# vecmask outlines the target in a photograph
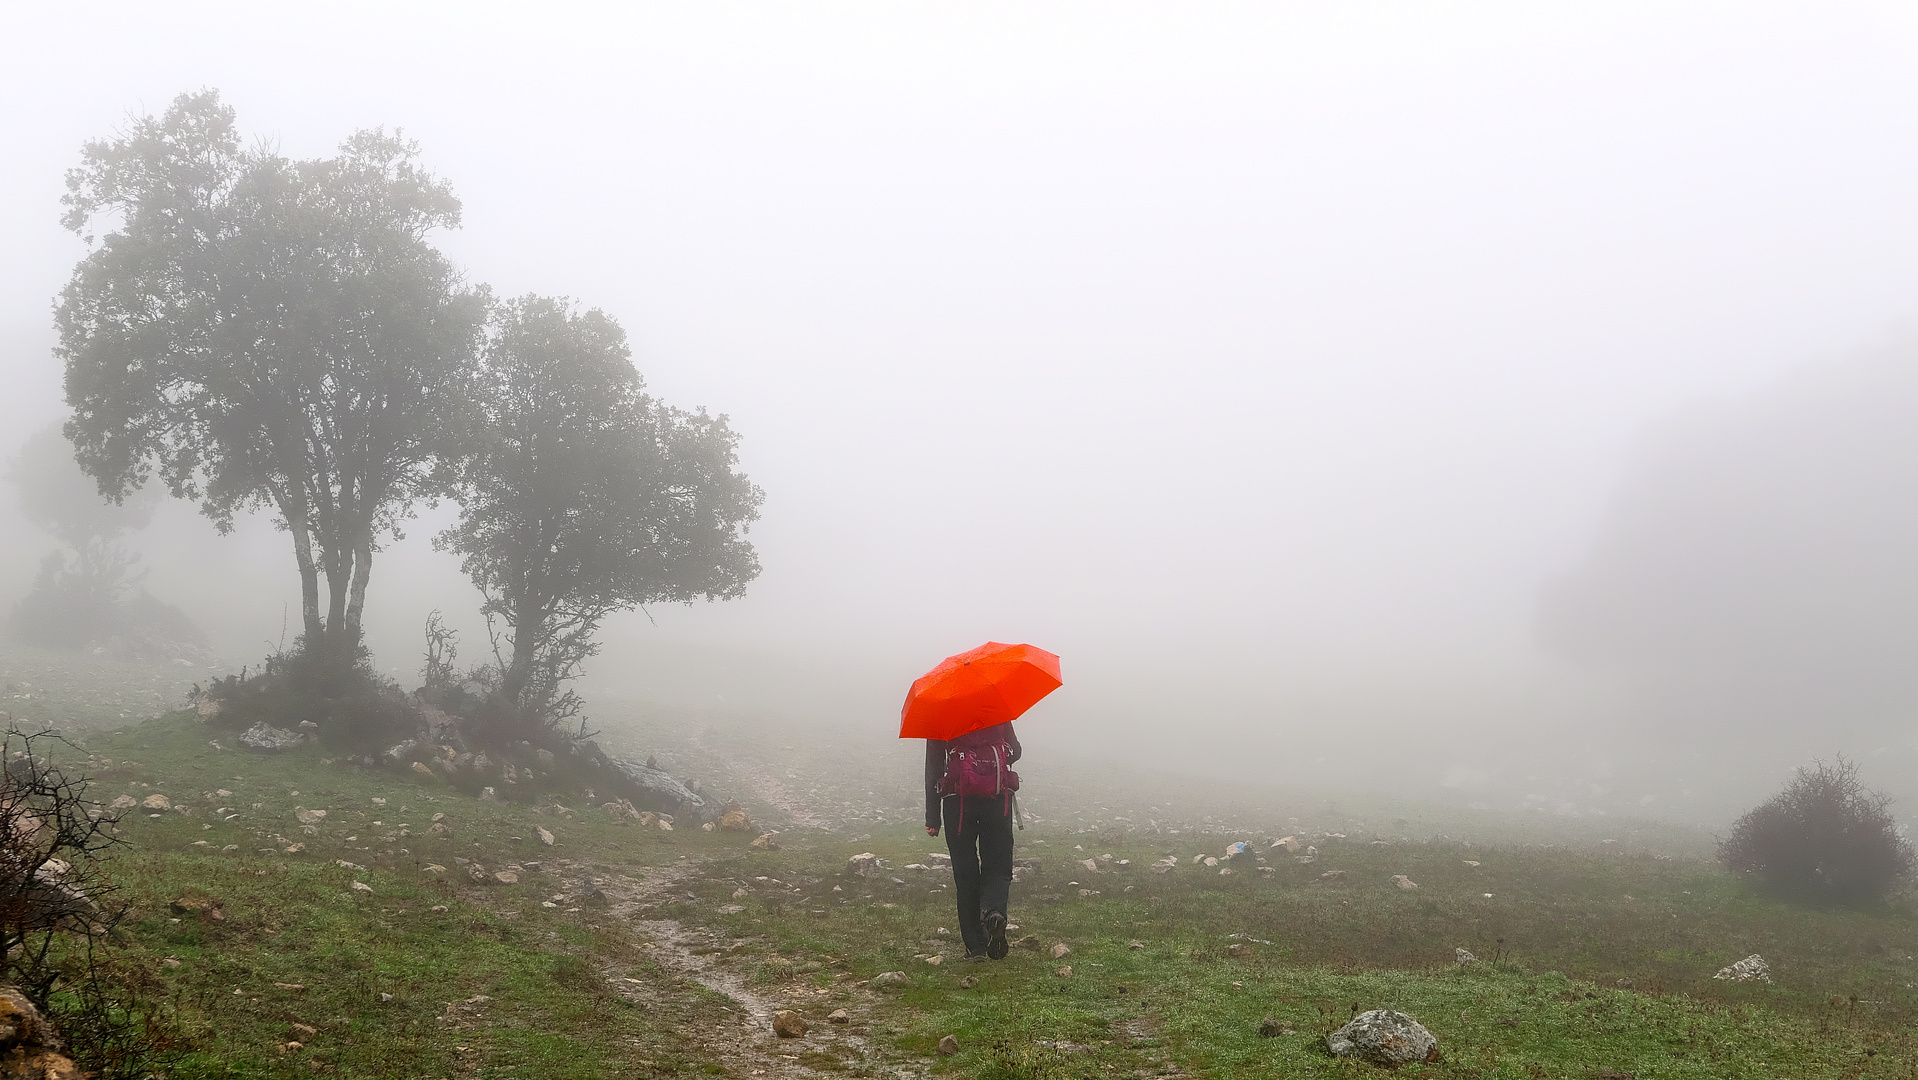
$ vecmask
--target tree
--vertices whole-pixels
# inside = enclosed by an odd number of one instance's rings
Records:
[[[1881,900],[1893,886],[1910,875],[1914,866],[1913,846],[1899,833],[1886,797],[1863,787],[1856,764],[1840,758],[1835,764],[1817,763],[1813,768],[1800,768],[1782,791],[1740,818],[1719,848],[1721,858],[1732,872],[1754,876],[1771,891],[1792,899],[1860,905]]]
[[[179,96],[160,119],[140,118],[117,140],[91,142],[67,179],[65,226],[79,234],[104,216],[116,225],[78,265],[57,309],[68,400],[75,414],[65,428],[82,467],[110,499],[121,500],[157,473],[176,497],[194,499],[222,532],[243,512],[269,506],[290,535],[301,580],[304,648],[336,664],[356,657],[373,551],[432,487],[432,465],[451,416],[452,393],[472,371],[486,302],[426,240],[434,229],[458,226],[460,205],[447,186],[417,166],[418,146],[381,131],[357,132],[331,158],[293,162],[266,148],[242,150],[231,109],[208,91]]]
[[[484,596],[488,624],[504,623],[504,646],[495,634],[499,697],[520,724],[550,725],[576,711],[578,701],[564,685],[597,650],[594,635],[606,616],[644,604],[735,598],[758,573],[757,556],[744,535],[762,500],[762,493],[735,469],[737,439],[725,417],[671,409],[646,395],[619,324],[596,309],[579,314],[564,300],[529,296],[499,305],[470,396],[454,488],[462,507],[461,521],[435,542],[463,556],[463,568]]]

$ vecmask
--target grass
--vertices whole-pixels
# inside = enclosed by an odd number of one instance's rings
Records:
[[[960,963],[944,875],[899,869],[877,880],[847,875],[846,858],[871,849],[901,868],[940,844],[896,821],[855,839],[828,831],[784,834],[785,851],[745,853],[740,837],[619,827],[599,812],[480,802],[432,780],[329,763],[314,749],[267,757],[219,751],[188,713],[79,737],[103,799],[161,793],[186,810],[126,817],[113,871],[134,906],[114,950],[125,986],[168,1010],[186,1046],[169,1077],[376,1076],[557,1078],[740,1075],[740,1066],[706,1038],[725,1001],[651,962],[643,935],[583,901],[590,878],[668,865],[687,866],[688,884],[660,913],[708,930],[721,962],[820,1021],[828,1009],[867,1000],[853,984],[881,971],[907,970],[913,982],[860,1013],[856,1026],[876,1055],[855,1060],[812,1038],[789,1051],[794,1062],[829,1075],[906,1069],[986,1080],[1117,1075],[1360,1077],[1375,1070],[1328,1057],[1322,1036],[1360,1009],[1390,1006],[1414,1014],[1440,1037],[1441,1060],[1400,1070],[1405,1077],[1905,1077],[1918,1075],[1918,1049],[1906,1033],[1918,1015],[1918,923],[1907,910],[1810,911],[1767,901],[1709,864],[1646,844],[1327,841],[1313,863],[1269,854],[1271,874],[1241,862],[1228,877],[1190,860],[1259,833],[1185,827],[1175,836],[1041,826],[1020,834],[1020,855],[1040,861],[1034,880],[1015,886],[1015,923],[1067,957],[1020,949],[998,964]],[[1719,967],[1756,951],[1772,962],[1775,985],[1713,981]],[[475,885],[458,859],[488,868],[539,863],[515,885]],[[172,908],[180,897],[215,898],[223,918]],[[1077,861],[1109,852],[1131,867],[1088,873]],[[1182,859],[1176,872],[1155,876],[1145,867],[1168,850]],[[328,812],[306,832],[295,808]],[[961,1044],[952,1058],[933,1049],[949,1033]],[[557,833],[558,847],[540,845],[535,825]],[[452,833],[425,835],[436,812]],[[1482,960],[1454,964],[1460,946]]]

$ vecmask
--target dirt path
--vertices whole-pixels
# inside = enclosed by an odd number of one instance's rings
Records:
[[[698,868],[690,864],[650,869],[601,881],[601,888],[610,902],[610,914],[645,939],[644,952],[663,970],[724,997],[730,1003],[714,1009],[710,1026],[692,1034],[736,1076],[775,1078],[806,1078],[866,1071],[878,1058],[863,1031],[873,997],[864,989],[821,988],[798,978],[770,987],[753,987],[745,973],[724,962],[734,944],[721,935],[657,916],[660,905],[684,895],[683,884]],[[810,1027],[804,1038],[779,1038],[772,1031],[773,1014],[785,1008],[798,1012]],[[611,982],[623,995],[643,1001],[649,993],[643,984],[616,977]],[[846,1025],[828,1023],[829,1012],[844,1007],[852,1021]]]

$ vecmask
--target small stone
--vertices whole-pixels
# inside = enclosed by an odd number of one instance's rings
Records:
[[[356,891],[372,893],[373,889],[369,885],[364,882],[355,880],[351,884],[351,888]]]
[[[411,770],[417,774],[432,779],[435,775],[431,767],[422,762],[416,761],[410,765]]]
[[[779,846],[775,840],[772,832],[761,835],[751,842],[749,846],[752,850],[767,851],[774,851],[779,850]]]
[[[139,805],[138,801],[129,795],[120,795],[109,805],[109,809],[116,810],[120,810],[131,809]]]
[[[937,966],[943,963],[943,955],[936,954],[927,958],[925,962],[930,965]]]
[[[1328,870],[1319,875],[1319,881],[1329,884],[1341,884],[1346,880],[1347,872],[1343,870]]]
[[[829,1023],[837,1025],[845,1025],[850,1023],[850,1016],[846,1009],[841,1008],[835,1010],[828,1015],[827,1019]]]
[[[449,906],[442,904],[438,905],[434,905],[428,910],[433,913],[445,913],[449,911]]]
[[[322,809],[318,810],[311,810],[295,807],[295,819],[305,825],[321,824],[326,818],[328,812]]]
[[[959,983],[960,987],[964,989],[971,989],[977,986],[978,982],[977,978],[972,976],[968,976],[961,979]]]
[[[1054,959],[1062,959],[1072,954],[1072,950],[1068,944],[1061,942],[1054,945],[1050,951],[1050,956]]]
[[[1146,947],[1144,943],[1136,938],[1128,942],[1128,949],[1133,950],[1142,950]]]
[[[1234,943],[1228,946],[1227,951],[1228,956],[1232,958],[1244,958],[1251,955],[1251,950],[1250,946],[1242,943]]]
[[[723,809],[717,823],[718,829],[731,832],[751,832],[753,827],[749,817],[743,808],[736,802],[729,802]]]
[[[1291,1023],[1281,1022],[1275,1018],[1267,1017],[1262,1020],[1258,1028],[1259,1036],[1268,1038],[1291,1034],[1293,1029]]]
[[[179,969],[182,965],[182,961],[173,957],[167,957],[162,960],[162,965],[169,969]]]
[[[556,843],[555,835],[547,829],[541,826],[536,826],[534,831],[540,843],[544,846],[554,846]]]
[[[1420,887],[1406,875],[1400,874],[1398,875],[1393,875],[1391,879],[1400,890],[1409,891],[1417,890]]]
[[[776,1036],[783,1038],[797,1038],[805,1036],[808,1030],[808,1024],[797,1012],[790,1010],[779,1010],[773,1015],[772,1027]]]
[[[429,863],[421,866],[421,873],[426,876],[436,878],[442,877],[449,871],[442,865]]]
[[[493,883],[505,885],[518,884],[520,875],[512,871],[502,870],[494,873],[490,876]]]
[[[1478,958],[1468,949],[1462,947],[1455,948],[1455,962],[1462,965],[1474,963],[1478,962]]]
[[[956,1055],[959,1051],[959,1043],[954,1035],[948,1034],[941,1038],[937,1046],[938,1053],[944,1056]]]
[[[306,850],[304,843],[294,843],[282,849],[285,854],[297,854],[302,853]]]
[[[1055,969],[1055,974],[1060,977],[1071,977],[1073,970],[1070,965],[1065,965]]]
[[[149,810],[166,811],[172,809],[172,804],[166,795],[155,793],[146,797],[141,804],[143,808]]]
[[[868,985],[877,988],[902,987],[910,983],[910,977],[903,971],[891,971],[881,973],[874,976],[869,980]]]
[[[1026,934],[1010,943],[1010,947],[1015,948],[1036,951],[1041,950],[1041,943],[1036,935]]]

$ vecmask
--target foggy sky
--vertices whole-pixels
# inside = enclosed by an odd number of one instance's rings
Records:
[[[298,156],[322,155],[357,127],[402,127],[465,201],[465,227],[440,242],[470,273],[503,293],[565,293],[621,319],[654,393],[731,415],[766,508],[752,534],[766,569],[745,600],[620,619],[592,680],[656,695],[871,721],[884,731],[912,674],[985,638],[1034,641],[1064,655],[1068,688],[1044,707],[1027,742],[1177,720],[1206,746],[1329,751],[1345,733],[1416,733],[1432,773],[1498,769],[1488,745],[1567,744],[1645,706],[1615,670],[1540,644],[1540,587],[1605,557],[1605,536],[1648,440],[1699,402],[1760,395],[1796,369],[1896,338],[1918,298],[1918,21],[1895,5],[729,5],[331,5],[281,13],[249,5],[166,3],[15,12],[0,47],[0,354],[6,365],[0,432],[7,453],[58,409],[47,312],[83,246],[56,227],[61,178],[84,142],[190,88],[219,87],[249,131]],[[216,554],[179,506],[151,537],[154,590],[211,620],[234,652],[274,638],[295,584],[282,537],[255,523]],[[443,607],[476,643],[475,600],[421,523],[376,562],[367,616],[380,662],[412,671],[425,612]]]

